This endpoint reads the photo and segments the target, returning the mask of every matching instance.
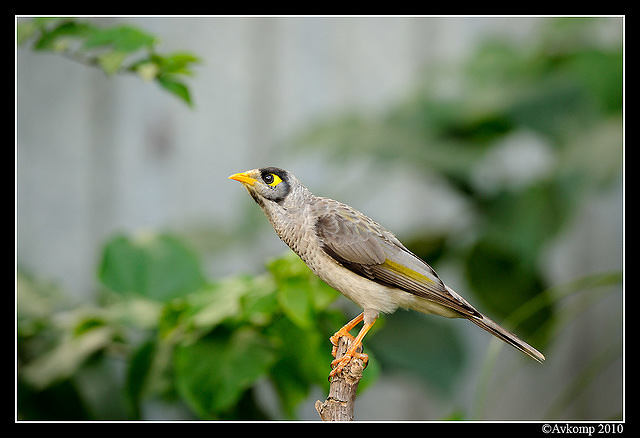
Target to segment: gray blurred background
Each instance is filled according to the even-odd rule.
[[[134,76],[106,77],[103,73],[51,53],[37,53],[25,48],[17,49],[17,179],[17,262],[20,267],[57,282],[77,301],[92,300],[95,288],[95,271],[101,243],[117,232],[137,233],[146,230],[169,230],[188,237],[205,259],[207,274],[215,278],[245,272],[261,272],[265,258],[286,251],[265,220],[256,220],[251,240],[236,238],[239,218],[256,208],[241,186],[226,179],[232,173],[271,164],[291,170],[316,194],[332,197],[353,205],[403,237],[426,227],[462,233],[469,221],[469,206],[436,176],[415,178],[411,170],[393,162],[381,167],[365,154],[337,162],[316,149],[290,146],[293,138],[319,121],[352,112],[374,116],[411,94],[429,72],[442,72],[438,90],[443,96],[464,94],[455,70],[488,38],[508,39],[526,51],[541,35],[549,18],[403,17],[367,18],[307,17],[115,18],[97,18],[96,22],[133,24],[161,37],[161,51],[188,50],[203,59],[188,83],[194,100],[193,108]],[[508,386],[497,384],[500,395],[484,406],[485,416],[496,419],[539,419],[548,410],[542,404],[574,371],[576,342],[596,350],[602,336],[622,336],[622,293],[615,293],[592,310],[605,319],[586,337],[580,333],[590,327],[590,316],[568,328],[545,354],[550,359],[543,367],[530,364],[516,370],[498,365],[495,373],[510,372]],[[623,186],[621,177],[618,184],[583,201],[568,229],[548,247],[546,261],[551,285],[590,273],[623,268]],[[421,383],[407,375],[385,375],[357,399],[356,416],[360,419],[407,419],[436,418],[449,414],[453,406],[471,405],[480,366],[471,362],[458,386],[455,401],[441,399]],[[590,394],[564,414],[568,417],[607,419],[622,412],[622,362],[618,359],[589,388]],[[551,158],[539,138],[525,134],[509,139],[519,145],[503,158],[514,176],[543,170]],[[592,38],[604,46],[622,45],[623,19],[602,17]],[[489,342],[482,332],[465,324],[464,333],[480,358]],[[440,267],[440,276],[465,296],[452,268]],[[313,402],[325,396],[318,392],[302,409],[301,418],[317,420]],[[477,174],[486,181],[498,172],[490,166]],[[371,196],[370,186],[381,179],[387,182]]]

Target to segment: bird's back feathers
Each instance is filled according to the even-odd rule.
[[[419,297],[436,303],[455,311],[459,316],[463,317],[539,362],[544,361],[544,356],[534,348],[478,311],[461,296],[444,284],[437,274],[429,265],[407,249],[392,233],[363,214],[346,205],[322,197],[322,202],[329,204],[331,208],[321,209],[327,211],[316,219],[316,232],[322,248],[328,255],[348,269],[379,283],[406,291]]]

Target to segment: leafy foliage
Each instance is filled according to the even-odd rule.
[[[208,281],[201,271],[199,258],[176,236],[162,234],[131,237],[124,235],[115,236],[105,244],[98,271],[98,278],[102,287],[99,306],[75,307],[52,294],[51,289],[24,275],[19,276],[18,334],[20,349],[20,400],[29,408],[29,400],[61,396],[72,390],[80,401],[85,390],[81,377],[90,366],[115,360],[122,362],[127,370],[125,378],[111,382],[129,408],[116,412],[116,418],[140,418],[146,401],[160,399],[186,405],[197,418],[242,418],[250,412],[253,418],[295,417],[296,409],[315,385],[327,389],[331,346],[327,338],[346,321],[342,313],[329,308],[338,293],[323,283],[293,254],[269,261],[267,273],[257,276],[238,276],[218,281]],[[252,395],[260,381],[273,387],[281,406],[261,413]],[[97,408],[83,406],[71,411],[60,412],[60,419],[90,419]],[[368,380],[375,379],[376,369],[373,365]],[[28,419],[31,412],[26,408],[19,411]],[[247,403],[255,408],[247,411]]]
[[[178,52],[164,55],[158,54],[155,48],[158,42],[158,38],[134,26],[126,25],[118,25],[110,27],[100,27],[88,22],[70,18],[37,18],[18,22],[18,45],[25,45],[31,42],[33,49],[37,51],[50,51],[63,54],[83,63],[98,66],[105,74],[110,75],[125,72],[135,73],[146,81],[155,81],[164,89],[191,106],[193,102],[188,88],[183,81],[183,77],[192,75],[192,66],[200,61],[196,56],[187,52]]]

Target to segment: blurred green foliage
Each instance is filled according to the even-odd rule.
[[[98,270],[100,286],[99,302],[96,306],[66,303],[61,294],[53,288],[23,274],[18,277],[18,308],[19,414],[22,419],[140,419],[145,401],[157,399],[187,405],[194,418],[211,419],[291,418],[296,416],[296,409],[315,385],[327,390],[331,346],[327,338],[346,321],[344,314],[329,307],[338,294],[322,282],[293,254],[271,260],[264,275],[255,276],[240,275],[217,281],[207,280],[201,270],[199,258],[178,238],[164,234],[148,234],[139,236],[115,236],[105,244]],[[117,393],[116,397],[89,397],[100,391],[86,375],[96,368],[109,368],[116,361],[123,369],[119,377],[106,373],[99,379],[103,390]],[[254,399],[255,385],[268,382],[276,396],[269,412],[263,412]],[[375,365],[368,370],[368,380],[375,378],[376,369]],[[46,400],[59,400],[60,406],[54,409]],[[61,403],[68,398],[76,403]]]
[[[156,51],[157,37],[137,27],[128,25],[119,25],[108,27],[97,26],[90,21],[71,18],[54,18],[41,17],[17,22],[17,41],[19,46],[31,44],[33,50],[59,53],[86,64],[98,66],[105,74],[110,75],[123,72],[135,73],[145,81],[155,81],[164,89],[190,106],[193,105],[191,94],[183,79],[193,74],[191,66],[199,62],[199,58],[188,52],[179,52],[168,54],[161,54]]]

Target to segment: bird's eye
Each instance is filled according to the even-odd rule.
[[[263,176],[263,179],[265,183],[273,187],[277,185],[281,182],[282,182],[281,178],[277,175],[273,173],[268,173]]]

